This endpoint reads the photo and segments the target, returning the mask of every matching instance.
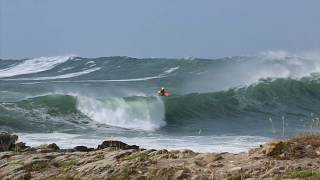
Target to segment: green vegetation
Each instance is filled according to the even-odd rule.
[[[68,176],[61,175],[57,177],[57,180],[72,180],[75,178],[73,178],[69,176]]]
[[[64,165],[63,163],[63,170],[64,172],[68,172],[71,168],[73,166],[77,163],[75,160],[69,160],[71,161],[67,161]]]
[[[129,175],[129,171],[128,168],[125,168],[122,172],[119,178],[119,180],[129,180],[130,179]]]
[[[97,161],[104,159],[104,154],[98,154],[95,158],[96,162]]]
[[[320,171],[308,170],[305,170],[301,171],[297,171],[289,172],[288,175],[285,176],[280,179],[293,178],[305,178],[311,180],[316,180],[320,179]]]
[[[24,160],[12,160],[14,161],[10,161],[9,164],[20,164],[20,165],[24,166],[25,164]]]
[[[48,144],[41,144],[39,147],[39,148],[44,149],[48,147]]]
[[[129,160],[129,161],[134,159],[139,158],[139,161],[143,161],[148,159],[148,155],[144,153],[137,153],[130,155],[123,158],[121,160],[125,161]]]
[[[242,177],[239,175],[235,176],[231,176],[226,179],[228,180],[242,180]]]

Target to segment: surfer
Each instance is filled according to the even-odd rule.
[[[158,94],[161,96],[169,96],[169,93],[163,86],[159,92],[158,90]]]

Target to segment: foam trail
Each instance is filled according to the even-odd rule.
[[[175,67],[167,70],[163,73],[159,75],[155,76],[144,77],[138,78],[122,79],[118,79],[100,80],[96,80],[92,79],[88,80],[80,80],[62,81],[52,81],[55,82],[126,82],[145,81],[155,79],[160,79],[166,77],[167,77],[167,75],[179,69],[179,67]],[[48,80],[63,79],[75,77],[80,76],[86,74],[93,73],[91,72],[97,71],[101,69],[100,67],[96,67],[98,68],[94,68],[79,72],[71,73],[57,76],[49,77],[44,77],[30,78],[26,78],[6,79],[2,79],[0,80],[10,81],[14,81],[33,80]]]
[[[158,79],[166,77],[167,76],[161,75],[157,76],[145,77],[140,78],[124,79],[118,79],[102,80],[83,80],[67,81],[53,81],[56,82],[130,82],[141,81],[145,81],[154,79]]]
[[[178,65],[177,67],[174,67],[169,69],[165,71],[165,73],[169,73],[168,74],[173,72],[179,69]]]
[[[65,82],[69,83],[73,83],[92,82],[128,82],[145,81],[155,79],[160,79],[166,77],[165,75],[157,75],[159,76],[154,76],[138,78],[126,79],[120,79],[98,80],[93,80],[95,79],[89,80],[62,80],[50,81],[52,82],[61,83],[65,83]],[[76,73],[72,73],[64,75],[51,77],[47,77],[31,78],[25,78],[7,79],[0,79],[0,80],[7,81],[15,81],[34,80],[51,80],[58,79],[69,78],[79,76],[78,73],[80,73],[82,72],[78,72]],[[86,74],[91,73],[90,71],[85,73],[84,74]],[[84,75],[82,74],[80,74],[80,75]],[[96,69],[95,67],[94,69]],[[68,77],[69,76],[71,77]]]
[[[0,69],[0,78],[6,77],[10,77],[20,75],[31,74],[46,71],[51,69],[65,62],[74,56],[57,56],[55,57],[43,57],[26,60],[14,66],[8,68],[2,69]]]
[[[101,69],[102,68],[91,68],[93,69],[89,69],[79,72],[70,73],[57,76],[49,77],[45,77],[29,78],[22,78],[18,80],[46,80],[63,79],[70,78],[79,76],[83,75],[88,74]]]

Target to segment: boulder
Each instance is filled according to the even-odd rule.
[[[0,179],[3,179],[4,177],[17,172],[23,170],[23,165],[19,164],[9,164],[9,165],[2,168],[1,167],[0,175]]]
[[[17,172],[14,172],[10,174],[7,176],[3,177],[4,180],[8,180],[6,179],[10,180],[12,179],[13,180],[30,180],[31,178],[31,173],[24,170],[21,170]]]
[[[15,155],[15,152],[9,151],[5,152],[0,152],[0,160],[3,159],[8,158]]]
[[[110,147],[111,147],[124,150],[131,149],[139,149],[139,146],[133,145],[129,145],[120,141],[112,141],[108,140],[110,141],[105,141],[97,147],[98,150],[103,149]]]
[[[320,156],[320,148],[319,146],[316,150],[315,148],[315,154],[318,156]]]
[[[94,149],[93,148],[89,148],[85,146],[77,146],[73,148],[75,151],[86,152],[93,151]]]
[[[59,146],[57,144],[53,143],[48,145],[47,144],[47,148],[57,151],[58,150],[60,150]]]
[[[23,163],[24,167],[25,170],[32,171],[36,171],[40,170],[45,167],[49,165],[49,163],[48,165],[49,159],[43,158],[38,159],[36,158],[32,158],[34,159],[29,159],[27,160]]]
[[[20,142],[19,142],[15,144],[15,151],[24,151],[31,148],[30,146],[26,146],[26,143]]]
[[[0,133],[0,152],[12,150],[14,150],[15,144],[15,143],[18,139],[18,136],[17,135],[13,135],[5,132],[1,132],[3,133]]]
[[[227,171],[231,174],[234,175],[235,174],[239,174],[242,170],[242,168],[240,167],[235,167],[231,168]]]
[[[177,170],[174,175],[174,179],[181,180],[187,179],[189,178],[190,180],[191,173],[189,169],[185,168],[181,170]]]
[[[193,180],[209,180],[209,178],[207,176],[203,175],[195,175],[190,179]],[[212,179],[211,177],[210,179]]]
[[[281,141],[273,141],[264,145],[262,151],[265,155],[270,156],[276,156],[282,154],[282,153],[284,150],[285,146],[283,142]]]

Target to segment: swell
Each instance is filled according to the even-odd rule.
[[[113,57],[89,58],[70,56],[47,57],[19,60],[0,60],[0,80],[43,81],[53,81],[59,79],[59,81],[78,82],[116,82],[145,81],[150,80],[160,82],[164,77],[166,84],[178,84],[178,89],[187,89],[188,93],[195,92],[206,92],[219,91],[240,86],[247,86],[257,82],[262,78],[293,78],[298,79],[320,71],[320,64],[316,57],[312,58],[305,56],[296,56],[284,55],[278,56],[274,53],[252,56],[229,57],[217,59],[197,59],[199,58],[187,59],[143,58],[141,59],[117,56]]]
[[[95,123],[124,128],[151,131],[159,129],[165,131],[171,132],[196,131],[200,129],[216,132],[231,129],[234,131],[251,128],[258,131],[263,131],[264,128],[270,130],[270,118],[273,119],[273,123],[279,127],[282,122],[283,116],[291,128],[301,128],[312,120],[317,114],[320,107],[320,84],[314,79],[297,80],[293,79],[267,79],[258,83],[245,87],[229,89],[230,90],[207,93],[194,93],[183,95],[175,95],[165,98],[161,98],[152,96],[146,97],[137,96],[125,97],[108,97],[103,99],[96,97],[88,97],[80,95],[48,95],[31,98],[15,102],[1,102],[0,107],[1,114],[0,121],[0,125],[15,129],[24,130],[30,128],[34,125],[41,129],[41,127],[50,127],[49,129],[57,131],[75,126],[85,128],[93,122]],[[23,122],[20,126],[18,122]]]
[[[224,91],[208,93],[194,93],[182,96],[175,96],[167,98],[166,103],[166,108],[167,116],[174,119],[178,115],[182,118],[205,116],[212,117],[219,117],[237,115],[249,112],[260,112],[266,114],[276,114],[282,112],[286,112],[298,110],[298,112],[308,111],[310,112],[315,111],[320,104],[320,84],[315,80],[276,79],[274,80],[270,79],[266,79],[250,86],[235,88]]]

